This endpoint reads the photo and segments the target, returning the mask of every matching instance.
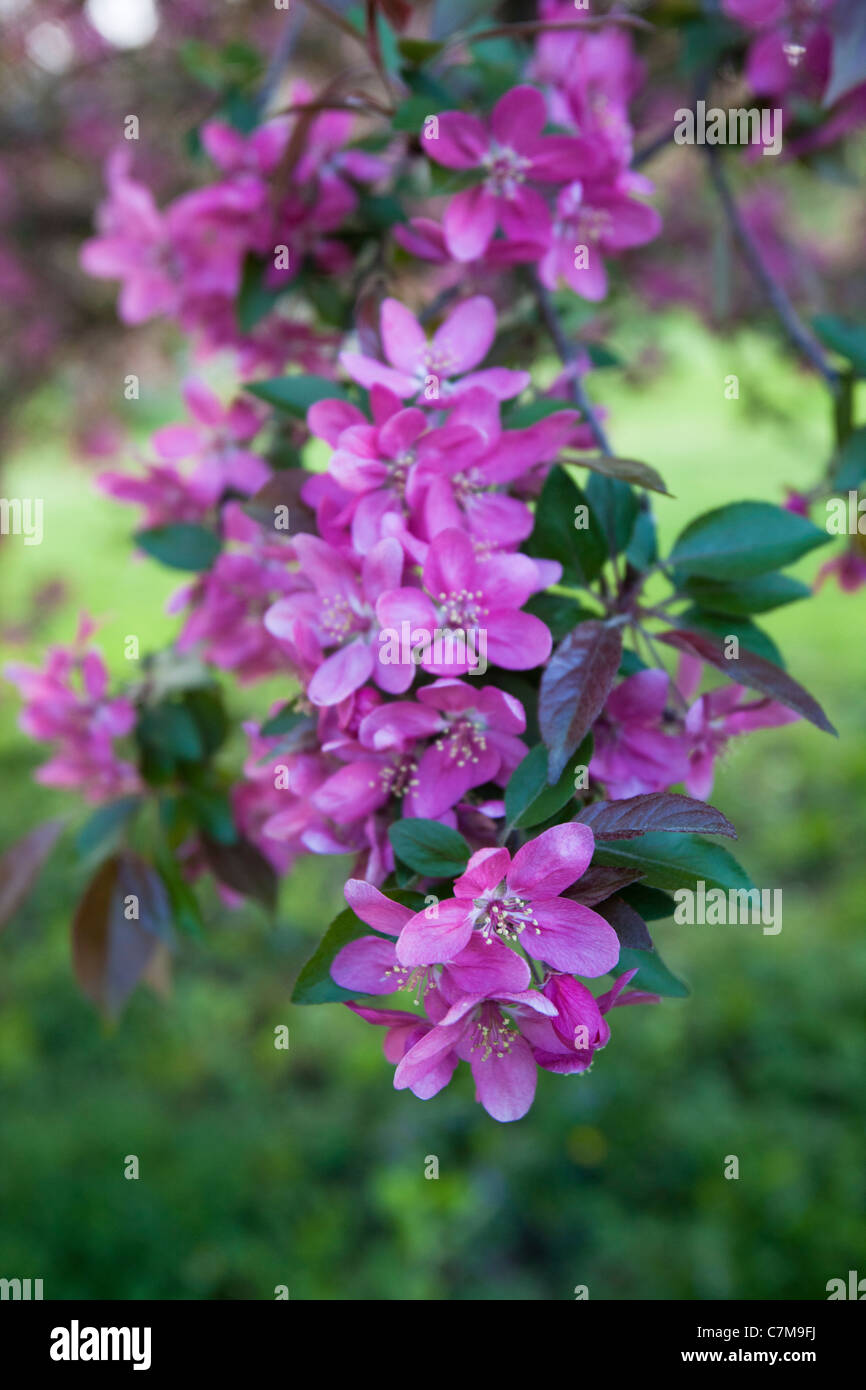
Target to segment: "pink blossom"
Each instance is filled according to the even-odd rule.
[[[820,567],[814,588],[819,589],[830,577],[835,577],[842,591],[848,593],[856,592],[866,584],[866,555],[852,546]]]
[[[298,628],[303,629],[320,647],[324,659],[309,684],[307,694],[314,705],[336,705],[372,678],[381,689],[402,694],[412,683],[415,668],[410,659],[382,662],[377,641],[381,625],[376,610],[380,594],[390,592],[402,577],[404,558],[400,543],[391,537],[378,542],[360,564],[360,574],[350,558],[314,535],[298,535],[293,543],[303,573],[312,588],[277,601],[264,615],[265,626],[276,638],[298,641]]]
[[[722,754],[730,738],[759,729],[776,727],[797,721],[800,716],[780,703],[754,693],[737,684],[729,684],[702,695],[690,706],[685,718],[684,735],[688,750],[688,766],[683,780],[689,795],[705,800],[712,790],[715,760]],[[677,686],[687,698],[697,689],[701,679],[702,664],[694,658],[683,657],[677,675]]]
[[[423,912],[414,915],[404,927],[397,942],[397,955],[402,965],[413,966],[453,960],[477,932],[486,941],[501,940],[518,943],[532,958],[545,961],[553,969],[590,976],[605,974],[619,959],[619,943],[615,932],[598,913],[559,894],[582,876],[592,857],[594,838],[588,827],[572,823],[552,827],[519,849],[513,859],[507,849],[483,849],[472,855],[466,871],[454,882],[455,897],[441,901],[433,921]]]
[[[661,218],[655,209],[632,198],[629,186],[574,182],[559,192],[550,248],[539,264],[539,274],[547,287],[554,290],[562,277],[576,293],[593,302],[603,299],[607,291],[607,275],[603,258],[629,248],[644,245],[658,235],[661,228]]]
[[[351,376],[363,386],[383,385],[402,398],[415,397],[424,392],[426,401],[452,400],[461,392],[475,386],[482,386],[501,401],[516,396],[530,383],[528,372],[499,368],[471,371],[483,360],[494,340],[496,329],[496,312],[492,301],[484,296],[476,296],[464,301],[451,311],[429,341],[423,328],[414,315],[397,300],[388,298],[383,301],[380,313],[380,334],[388,366],[364,355],[343,351],[339,359]]]
[[[108,695],[108,671],[100,654],[85,644],[93,629],[89,620],[83,619],[73,647],[50,647],[43,669],[12,662],[3,669],[7,680],[18,687],[24,703],[19,722],[21,729],[34,739],[56,743],[56,752],[35,774],[37,781],[45,785],[78,789],[88,802],[97,803],[139,791],[140,783],[135,766],[117,755],[113,743],[131,733],[137,716],[132,702]]]
[[[429,135],[425,129],[423,140],[425,150],[437,163],[456,170],[478,169],[482,182],[453,196],[442,220],[445,240],[451,255],[460,262],[473,261],[485,253],[499,225],[508,241],[525,242],[535,247],[535,254],[546,246],[550,235],[550,215],[545,200],[530,183],[560,184],[593,174],[599,166],[598,154],[590,141],[568,136],[542,134],[547,118],[544,97],[535,87],[523,86],[508,91],[493,107],[489,130],[477,116],[449,110],[438,115],[438,131]]]
[[[471,637],[484,638],[488,660],[509,670],[525,670],[544,663],[551,652],[552,641],[548,627],[536,617],[519,611],[534,591],[543,586],[536,563],[524,554],[495,554],[482,561],[477,559],[469,535],[455,527],[439,532],[431,543],[423,569],[423,589],[407,587],[383,591],[375,604],[379,627],[400,634],[404,623],[421,632],[420,666],[434,675],[463,675],[477,666],[478,646],[473,650]],[[461,632],[465,638],[462,656],[459,650],[437,651],[434,642],[436,632]]]
[[[662,791],[682,780],[687,770],[686,750],[676,732],[666,732],[666,712],[671,682],[665,670],[642,670],[625,679],[612,691],[594,728],[594,750],[590,765],[590,774],[601,781],[609,798],[620,799],[645,793]]]
[[[390,900],[369,883],[350,879],[344,887],[345,900],[363,922],[394,940],[386,940],[381,936],[364,936],[349,943],[338,952],[331,967],[332,977],[341,987],[369,994],[389,994],[404,990],[412,990],[417,1004],[442,976],[457,994],[488,994],[498,990],[521,991],[530,985],[530,973],[526,961],[500,942],[493,943],[494,949],[489,951],[480,940],[471,941],[463,951],[442,970],[426,966],[411,968],[401,965],[396,955],[394,941],[413,914],[411,909]]]

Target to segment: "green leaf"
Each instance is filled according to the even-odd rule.
[[[634,568],[643,571],[654,565],[658,558],[658,549],[655,517],[649,508],[641,508],[636,518],[631,538],[626,551],[626,559]]]
[[[813,319],[813,327],[823,343],[850,362],[857,376],[866,378],[866,326],[857,324],[833,315],[819,315]]]
[[[213,532],[202,526],[190,523],[173,523],[139,532],[133,537],[139,548],[166,566],[187,571],[203,572],[211,568],[221,549],[221,542]]]
[[[259,731],[262,737],[272,737],[286,734],[292,731],[299,725],[309,720],[309,715],[301,711],[296,711],[291,704],[287,704],[274,715],[262,724]]]
[[[596,841],[593,863],[609,866],[634,868],[641,871],[650,886],[669,891],[693,886],[699,880],[704,880],[708,888],[717,887],[727,890],[753,887],[749,877],[728,850],[697,835],[657,832],[627,841],[610,842]],[[623,894],[628,897],[631,891],[627,889]]]
[[[769,503],[758,501],[741,501],[713,510],[693,520],[679,536],[669,557],[679,576],[697,575],[726,581],[747,578],[790,564],[819,545],[826,544],[830,537],[805,518]]]
[[[604,477],[597,473],[592,473],[586,485],[586,498],[603,536],[606,550],[605,558],[618,554],[629,546],[640,508],[638,497],[628,483],[614,478]]]
[[[300,972],[291,997],[293,1004],[308,1005],[346,1001],[358,997],[362,992],[344,989],[336,984],[330,973],[334,959],[341,949],[350,942],[364,936],[380,936],[385,940],[393,940],[364,923],[350,908],[345,908],[331,923],[315,952]],[[417,911],[424,907],[424,896],[412,892],[398,891],[385,894],[389,899]]]
[[[300,418],[305,418],[307,412],[314,403],[326,399],[349,400],[348,394],[341,386],[325,378],[313,375],[298,375],[260,381],[247,385],[246,389],[253,395],[278,409]]]
[[[128,796],[98,807],[80,829],[75,840],[76,851],[80,857],[94,864],[105,855],[117,849],[131,820],[138,812],[143,804],[141,796]]]
[[[237,843],[239,837],[229,799],[224,793],[190,788],[181,800],[189,809],[198,827],[220,845],[232,845]]]
[[[418,38],[399,38],[397,42],[397,49],[401,56],[413,65],[418,66],[423,64],[440,53],[444,46],[440,41]]]
[[[200,907],[194,890],[183,876],[172,854],[166,850],[156,852],[156,864],[169,896],[173,921],[178,930],[194,938],[201,938],[204,934],[204,923]]]
[[[285,287],[270,287],[265,282],[265,276],[269,263],[258,258],[248,255],[244,264],[241,285],[236,305],[236,316],[239,329],[244,334],[250,333],[262,319],[270,313]]]
[[[189,689],[183,696],[183,704],[191,715],[198,729],[205,754],[210,757],[222,746],[228,735],[228,721],[219,686],[211,685],[210,687]]]
[[[696,577],[688,579],[683,585],[683,592],[691,598],[704,610],[742,616],[768,611],[809,596],[812,591],[805,583],[778,572],[770,573],[734,583],[729,583]]]
[[[588,766],[592,753],[592,736],[590,733],[567,764],[555,785],[548,785],[548,752],[543,744],[536,745],[516,768],[510,779],[505,792],[506,819],[509,826],[526,828],[542,824],[558,813],[575,796],[575,773],[578,766]]]
[[[541,619],[551,631],[554,642],[558,642],[584,620],[599,618],[599,612],[585,607],[567,596],[549,592],[534,594],[524,606],[524,610]]]
[[[622,653],[620,664],[618,669],[618,673],[621,677],[626,678],[640,671],[648,669],[647,664],[632,649],[624,649]]]
[[[672,917],[675,910],[676,904],[669,894],[641,883],[633,883],[619,889],[619,895],[633,907],[646,922],[666,919]]]
[[[584,586],[589,585],[599,574],[608,554],[604,536],[586,496],[563,468],[555,465],[549,472],[536,505],[533,531],[525,546],[526,552],[534,557],[557,560],[562,564],[566,583],[570,580]],[[578,528],[576,522],[586,520],[588,526]],[[578,507],[586,507],[586,512],[577,512]]]
[[[422,93],[412,95],[398,107],[391,121],[392,129],[402,132],[410,132],[420,137],[424,129],[425,122],[428,117],[438,115],[441,111],[455,108],[456,103],[452,98],[443,105],[441,98],[435,99]],[[421,143],[433,145],[435,143],[432,139]]]
[[[631,948],[621,947],[619,960],[614,973],[618,974],[626,970],[637,969],[638,973],[631,980],[628,987],[642,990],[668,997],[684,998],[689,996],[690,992],[687,986],[673,974],[665,964],[656,950],[639,950]]]
[[[503,417],[503,425],[509,429],[526,428],[551,416],[572,408],[570,402],[562,400],[540,399],[520,405],[513,406]]]
[[[205,752],[204,744],[196,721],[189,709],[182,704],[165,701],[156,706],[146,708],[141,711],[135,733],[136,738],[140,745],[175,759],[192,762],[202,759]]]
[[[434,820],[415,818],[405,818],[390,826],[389,836],[394,850],[401,860],[417,873],[434,878],[452,878],[462,873],[471,854],[470,846],[458,832]]]
[[[657,470],[638,460],[602,455],[571,460],[587,468],[596,474],[657,492],[669,496],[667,487]]]
[[[866,427],[860,427],[849,436],[841,450],[835,466],[833,481],[834,487],[844,492],[854,489],[858,489],[866,477]]]

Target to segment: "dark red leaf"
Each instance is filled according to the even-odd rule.
[[[77,908],[72,931],[72,945],[74,972],[83,993],[107,1016],[115,1019],[137,985],[144,980],[163,990],[166,986],[168,953],[173,943],[170,902],[162,880],[155,870],[136,855],[125,851],[106,860],[91,880]]]
[[[598,801],[585,807],[575,819],[591,827],[597,838],[605,840],[631,839],[646,833],[657,832],[716,834],[737,838],[735,828],[719,810],[705,802],[677,793],[650,793],[613,801]]]
[[[290,468],[279,471],[244,504],[244,511],[254,520],[267,529],[275,530],[276,507],[288,507],[290,524],[288,529],[281,529],[276,533],[283,536],[300,533],[317,533],[315,514],[301,499],[301,489],[311,475],[303,468]]]
[[[541,678],[538,713],[540,730],[549,752],[548,782],[554,783],[601,711],[617,673],[622,655],[622,630],[598,620],[584,621],[559,644]]]
[[[726,658],[723,641],[707,633],[692,630],[674,629],[657,635],[657,639],[689,655],[695,656],[720,670],[731,680],[757,690],[792,709],[822,730],[836,735],[837,732],[816,700],[783,670],[771,662],[741,647],[739,658]]]
[[[642,878],[642,871],[611,866],[592,865],[577,882],[563,892],[562,896],[581,903],[586,906],[593,906],[605,900],[622,888],[626,887]]]
[[[270,863],[252,843],[242,839],[231,845],[220,844],[204,836],[203,847],[206,861],[214,874],[223,884],[244,897],[259,900],[270,912],[275,910],[278,884],[276,874]]]
[[[632,906],[620,897],[613,896],[600,906],[599,912],[615,930],[622,946],[628,949],[649,950],[653,948],[653,943],[645,922]]]
[[[64,824],[61,820],[53,820],[45,823],[8,848],[0,858],[0,929],[4,926],[24,901],[34,884],[43,865],[52,851]]]

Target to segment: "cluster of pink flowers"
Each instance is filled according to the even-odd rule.
[[[594,838],[589,827],[571,824],[551,828],[511,855],[506,848],[479,849],[454,884],[454,898],[432,902],[419,913],[390,900],[368,883],[350,879],[345,888],[346,900],[359,918],[379,934],[353,940],[337,954],[331,971],[338,984],[369,996],[407,990],[424,1006],[424,1015],[350,1003],[351,1008],[368,1022],[386,1027],[385,1055],[396,1067],[395,1086],[428,1100],[448,1084],[460,1060],[470,1062],[478,1100],[497,1121],[519,1120],[529,1109],[535,1095],[537,1067],[564,1074],[586,1071],[611,1034],[604,1016],[614,1005],[656,1001],[657,995],[624,990],[634,972],[621,974],[610,991],[596,998],[574,975],[598,977],[614,969],[619,957],[619,941],[612,927],[595,911],[565,894],[587,869],[593,854]],[[542,982],[536,974],[539,962],[545,974]]]
[[[658,997],[629,987],[631,969],[596,997],[584,982],[617,972],[622,946],[613,925],[592,907],[606,896],[581,882],[596,850],[593,829],[574,820],[576,792],[562,789],[537,681],[553,650],[552,630],[531,607],[564,573],[540,537],[563,539],[532,506],[563,449],[597,444],[598,426],[558,403],[589,358],[560,349],[565,373],[521,427],[511,416],[531,374],[490,361],[498,323],[493,299],[450,281],[432,330],[396,297],[358,315],[358,336],[349,342],[269,299],[314,274],[343,277],[354,267],[351,221],[367,188],[389,174],[390,160],[348,146],[351,116],[298,112],[313,97],[299,86],[287,113],[246,134],[216,120],[204,125],[200,138],[220,177],[161,210],[120,153],[109,164],[109,196],[82,260],[92,274],[121,280],[120,314],[127,324],[166,314],[205,351],[232,350],[241,381],[290,366],[312,375],[254,387],[260,398],[316,402],[288,428],[288,443],[329,450],[324,470],[282,469],[259,437],[275,422],[257,398],[224,403],[197,378],[185,383],[186,421],[156,431],[140,474],[104,472],[98,486],[141,510],[142,548],[193,541],[199,550],[167,560],[198,572],[169,601],[183,622],[176,647],[248,683],[279,676],[292,684],[264,724],[244,723],[249,752],[231,798],[234,864],[285,875],[300,854],[353,855],[345,900],[371,932],[345,943],[330,965],[333,983],[359,997],[410,991],[422,1014],[349,1003],[367,1021],[384,1027],[396,1085],[426,1099],[445,1087],[462,1059],[470,1064],[479,1100],[497,1121],[518,1120],[532,1105],[538,1071],[583,1073],[610,1038],[609,1011]],[[641,199],[652,186],[634,170],[630,105],[644,77],[626,29],[566,27],[539,37],[527,75],[482,115],[447,110],[429,118],[419,139],[423,155],[456,175],[440,220],[423,216],[393,230],[403,248],[460,276],[471,265],[477,291],[487,272],[531,264],[546,291],[565,285],[593,303],[607,296],[607,259],[659,235],[659,214]],[[693,798],[709,797],[716,760],[734,736],[798,718],[790,709],[734,683],[700,695],[701,662],[684,657],[676,676],[646,667],[621,680],[621,623],[639,619],[635,586],[618,575],[613,536],[607,536],[612,564],[592,596],[606,611],[593,625],[614,648],[593,707],[589,798],[617,800],[684,786]],[[52,651],[45,671],[10,669],[25,698],[24,728],[60,746],[39,777],[103,800],[139,788],[138,773],[113,747],[136,723],[133,703],[107,697],[107,675],[83,624],[73,652]],[[385,895],[441,866],[411,847],[426,835],[459,847],[462,871],[444,899],[430,893],[418,910]],[[511,777],[530,754],[536,712],[547,744],[537,819],[513,814]],[[727,12],[762,31],[798,7],[784,0],[727,0]],[[178,852],[189,877],[220,860],[206,821],[191,820],[200,830]],[[252,268],[266,311],[244,331],[236,309]],[[179,752],[177,777],[183,799],[201,768]],[[542,19],[573,22],[571,4],[541,0]],[[230,902],[247,883],[241,870],[220,882]],[[351,384],[331,385],[340,367]]]
[[[259,258],[266,266],[265,286],[276,289],[294,279],[305,265],[329,274],[344,274],[351,266],[351,253],[338,234],[358,204],[357,183],[375,182],[387,172],[387,162],[364,152],[344,149],[353,119],[350,114],[332,110],[316,116],[304,132],[303,148],[289,169],[283,169],[298,115],[274,117],[247,136],[218,120],[207,122],[200,133],[203,146],[222,177],[159,208],[148,188],[132,176],[130,152],[121,150],[110,157],[107,173],[109,196],[99,212],[98,235],[83,246],[81,263],[91,275],[122,280],[118,311],[124,322],[134,325],[155,316],[170,316],[206,350],[236,349],[245,374],[260,367],[278,371],[291,359],[313,372],[328,366],[327,337],[314,332],[303,321],[270,314],[248,334],[237,325],[236,305],[248,256]],[[312,100],[310,89],[299,83],[292,95],[292,105],[301,108]],[[278,255],[283,247],[287,264]]]
[[[262,412],[247,399],[239,399],[227,409],[204,383],[192,378],[184,386],[184,399],[191,418],[190,423],[165,426],[154,433],[150,442],[157,460],[147,464],[144,477],[110,470],[97,478],[98,487],[121,502],[139,505],[144,509],[143,525],[148,528],[170,523],[200,521],[214,509],[228,491],[247,497],[266,484],[272,473],[266,462],[247,447],[262,427]]]
[[[13,662],[4,667],[4,676],[17,687],[24,702],[19,727],[32,738],[56,745],[56,751],[35,773],[36,780],[45,785],[78,790],[92,804],[141,790],[137,768],[118,754],[114,744],[131,733],[136,719],[135,706],[127,699],[108,696],[108,672],[99,653],[87,645],[96,625],[84,616],[80,622],[74,645],[70,647],[55,646],[48,650],[43,669]]]
[[[420,144],[431,160],[465,178],[478,177],[451,197],[440,222],[418,217],[396,235],[405,247],[426,259],[499,267],[533,261],[546,285],[553,290],[562,280],[586,300],[599,301],[607,294],[606,258],[650,242],[662,228],[658,212],[637,197],[652,191],[651,181],[629,168],[633,151],[628,105],[643,76],[626,33],[610,29],[598,33],[560,32],[540,36],[530,74],[539,85],[514,87],[497,101],[487,122],[471,114],[448,110],[426,121]],[[575,17],[572,7],[549,0],[540,7],[542,17],[552,20]],[[551,121],[562,133],[544,134]]]
[[[817,104],[825,101],[834,67],[832,23],[838,0],[722,0],[722,12],[749,31],[750,39],[745,66],[746,81],[757,96],[780,102],[785,123],[796,114],[796,103],[805,99]],[[866,121],[866,81],[837,93],[830,115],[814,130],[792,142],[789,153],[804,155],[830,144]]]
[[[694,658],[682,657],[674,684],[663,669],[646,669],[629,676],[612,691],[594,728],[595,747],[589,771],[603,783],[608,797],[617,799],[666,790],[682,781],[690,796],[706,800],[712,791],[715,763],[732,737],[797,721],[799,716],[781,703],[758,695],[737,684],[729,684],[700,695],[689,705],[702,680],[702,664]]]

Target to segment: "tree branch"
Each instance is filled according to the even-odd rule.
[[[566,336],[549,293],[536,271],[532,271],[534,292],[546,327],[564,367],[574,367],[578,355],[575,347]],[[579,377],[575,371],[570,377],[569,386],[572,398],[582,413],[600,451],[605,455],[612,456],[613,452],[605,433],[587,397]]]
[[[786,292],[773,275],[766,264],[755,240],[745,223],[725,175],[717,149],[713,146],[706,146],[710,175],[730,227],[738,244],[744,260],[756,281],[763,291],[789,339],[802,356],[819,372],[835,394],[840,388],[840,376],[827,360],[820,346],[802,322]]]

